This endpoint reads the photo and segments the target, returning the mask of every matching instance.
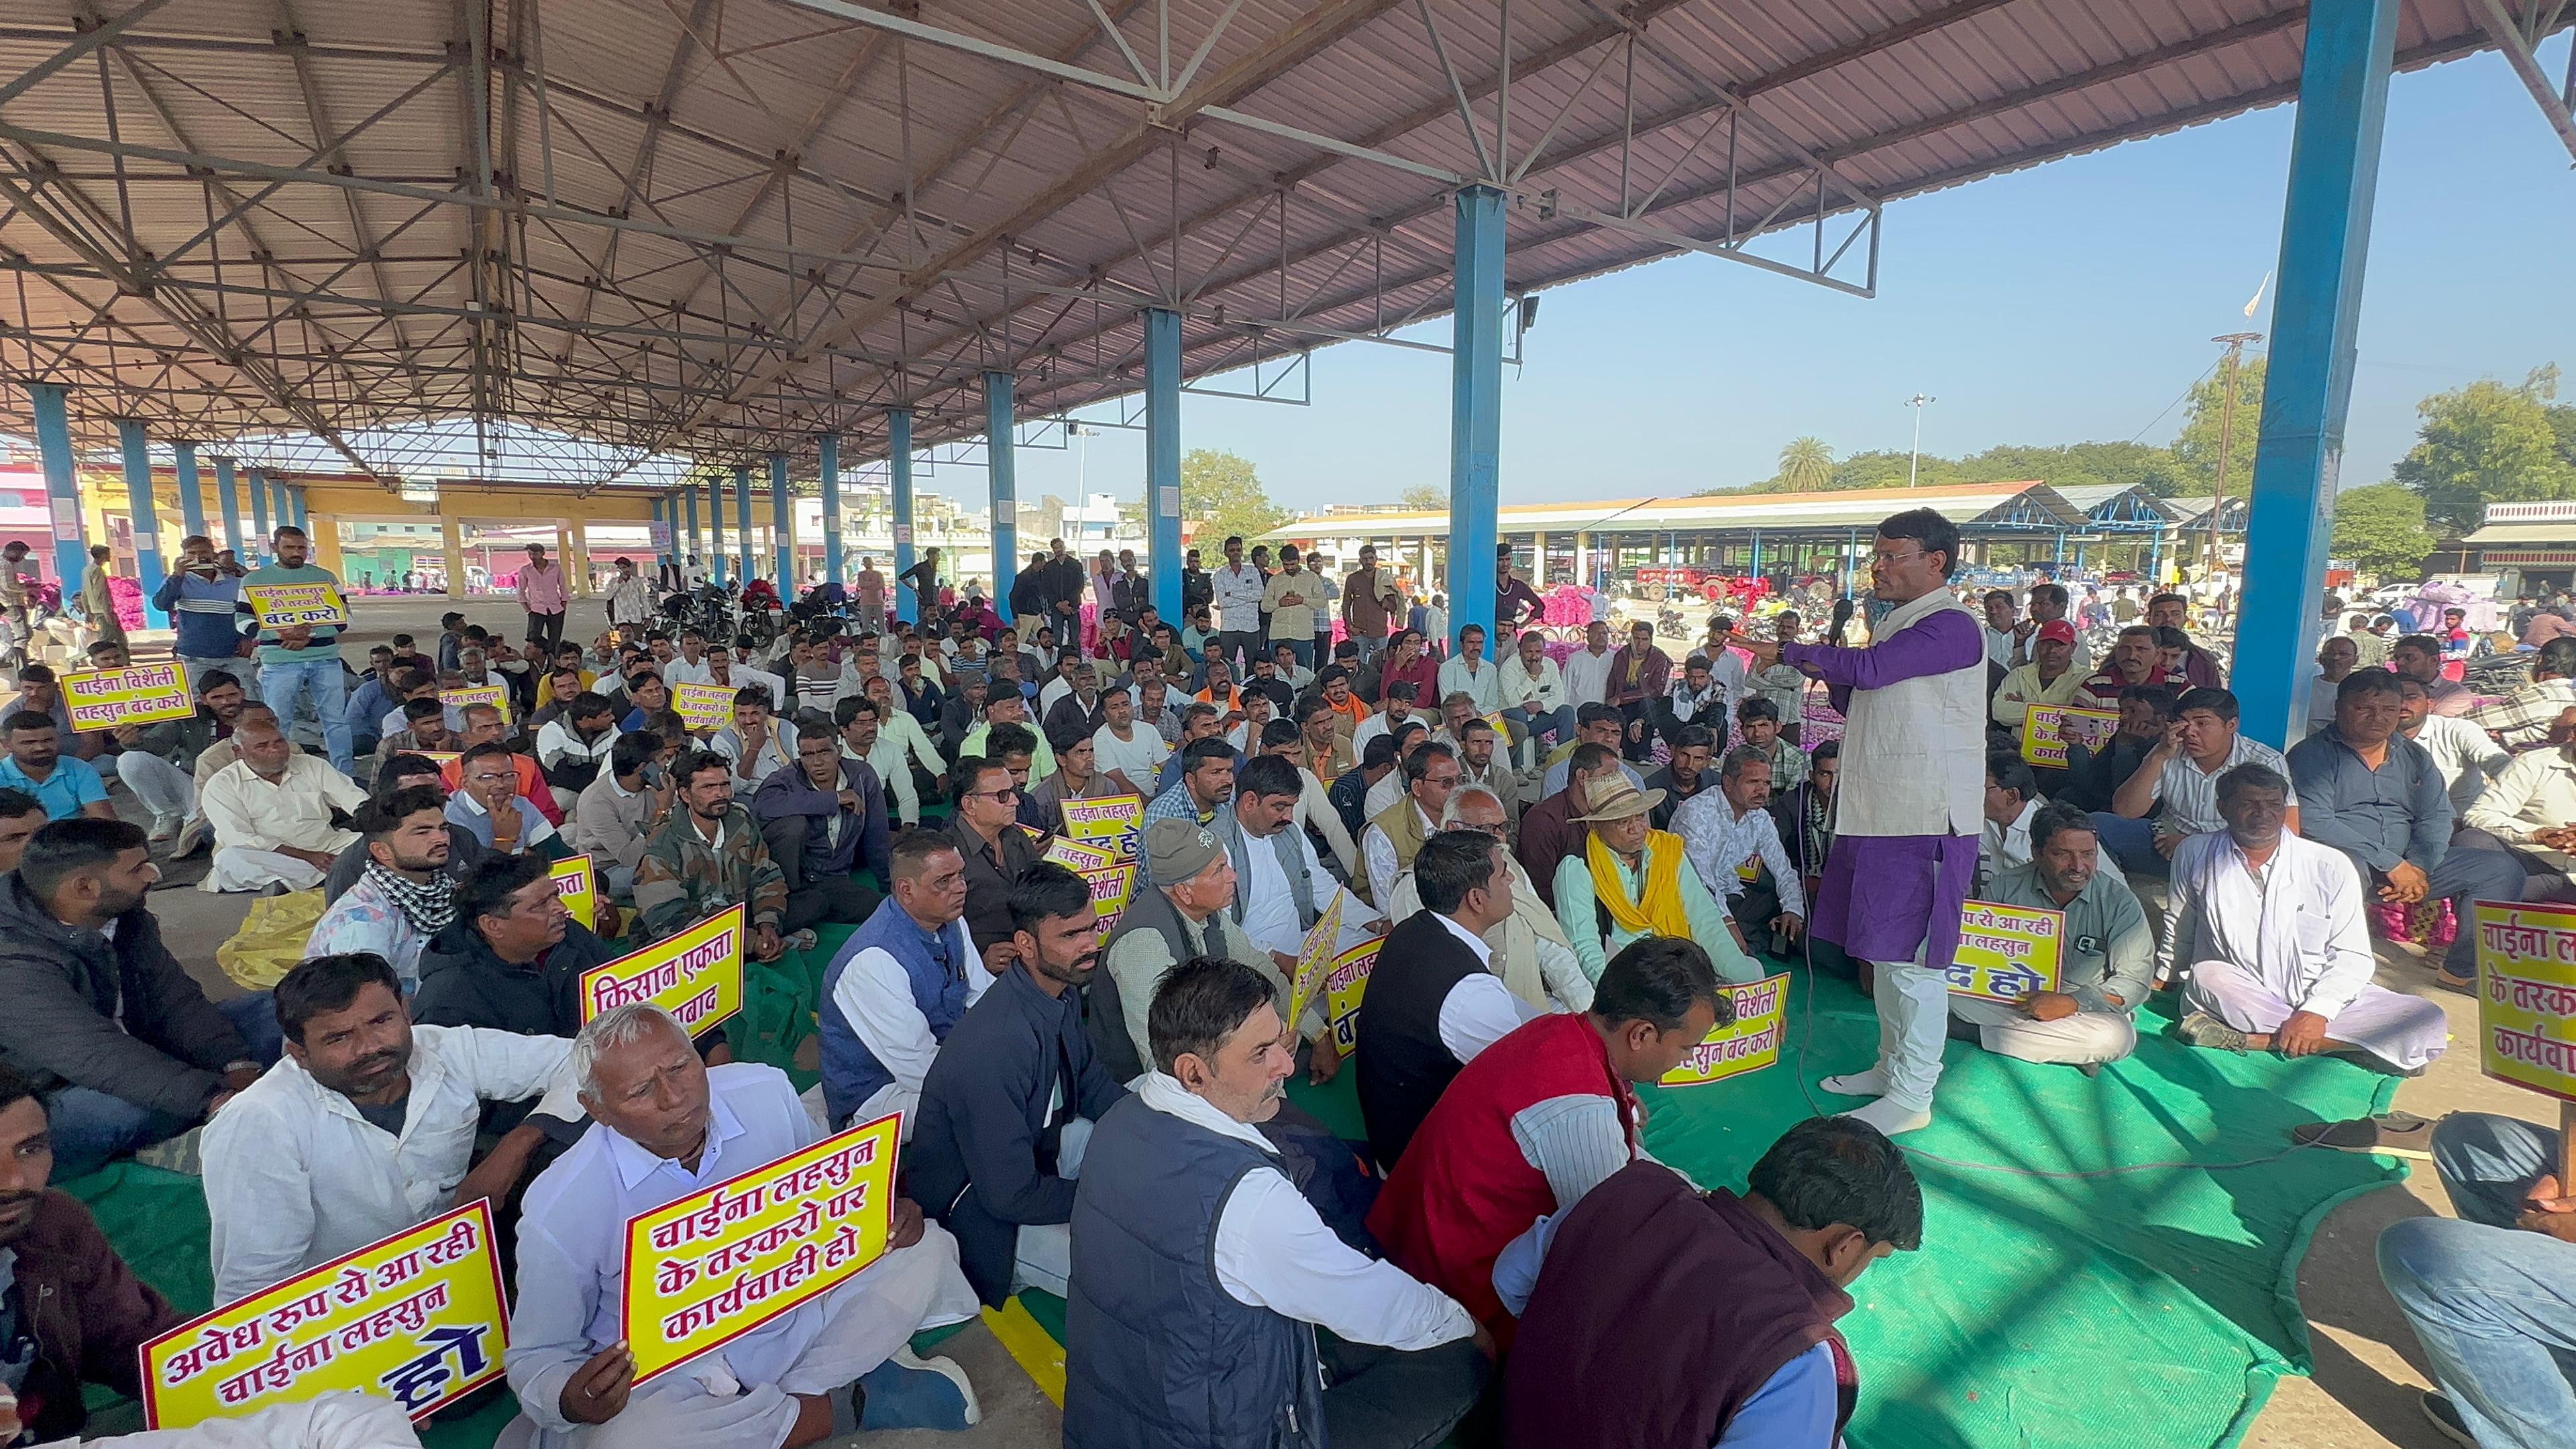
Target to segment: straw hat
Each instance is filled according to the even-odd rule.
[[[1660,789],[1641,791],[1622,778],[1604,794],[1593,800],[1590,812],[1573,818],[1574,823],[1604,823],[1649,813],[1663,804],[1667,793]]]

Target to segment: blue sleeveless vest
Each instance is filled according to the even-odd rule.
[[[943,1040],[966,1008],[966,966],[971,946],[962,927],[954,924],[940,932],[949,956],[945,970],[933,957],[930,940],[890,895],[844,944],[828,968],[822,984],[819,1014],[821,1073],[829,1122],[837,1131],[867,1099],[894,1079],[839,1011],[834,998],[840,977],[859,953],[872,948],[885,950],[903,968],[915,1002],[926,1018],[935,1039]]]

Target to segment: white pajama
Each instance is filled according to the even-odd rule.
[[[2418,1069],[2440,1054],[2447,1044],[2448,1020],[2435,1002],[2365,984],[2350,1002],[2329,1016],[2326,1031],[2329,1039],[2359,1047],[2404,1071]],[[2241,1031],[2270,1034],[2298,1010],[2269,983],[2224,960],[2195,960],[2185,997],[2188,1007],[2215,1015]]]
[[[274,882],[283,882],[291,890],[310,890],[323,884],[325,871],[299,859],[274,851],[241,846],[225,846],[216,850],[204,888],[213,892],[257,891]]]
[[[2133,1052],[2137,1037],[2133,1022],[2125,1013],[2080,1011],[2053,1021],[2040,1021],[2005,1003],[1955,996],[1949,1002],[1949,1015],[1979,1027],[1980,1044],[1989,1052],[2029,1062],[2083,1065],[2121,1060]]]
[[[1880,1025],[1880,1046],[1878,1064],[1886,1083],[1885,1095],[1911,1110],[1929,1113],[1942,1067],[1941,1054],[1947,1039],[1949,977],[1943,972],[1924,967],[1920,949],[1910,962],[1873,962],[1873,994]]]
[[[1021,1225],[1016,1235],[1014,1291],[1031,1286],[1062,1298],[1068,1291],[1070,1268],[1070,1223]],[[1067,1181],[1076,1180],[1095,1124],[1089,1119],[1076,1116],[1066,1121],[1060,1133],[1057,1160],[1057,1175]]]
[[[153,815],[184,821],[194,813],[196,793],[193,782],[189,775],[162,757],[139,750],[128,750],[117,756],[116,769],[119,777]]]

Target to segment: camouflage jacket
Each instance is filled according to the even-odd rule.
[[[634,900],[640,915],[633,932],[638,944],[646,944],[674,934],[733,903],[745,904],[750,927],[781,925],[788,897],[783,874],[769,854],[758,826],[746,808],[737,802],[726,810],[716,844],[709,844],[691,813],[679,810],[647,844],[634,876]]]

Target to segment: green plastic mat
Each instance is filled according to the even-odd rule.
[[[2296,1269],[2314,1226],[2341,1199],[2400,1179],[2403,1170],[2376,1159],[2312,1149],[2284,1152],[2292,1124],[2383,1111],[2396,1083],[2331,1059],[2285,1060],[2190,1050],[2169,1039],[2165,1017],[2145,1011],[2138,1054],[2089,1080],[2071,1068],[2026,1065],[1951,1043],[1934,1126],[1904,1139],[1928,1194],[1925,1250],[1879,1262],[1856,1286],[1860,1309],[1843,1322],[1862,1370],[1862,1402],[1847,1438],[1858,1449],[2095,1449],[2110,1436],[2131,1449],[2213,1449],[2238,1442],[2279,1376],[2308,1371],[2308,1338],[2295,1299]],[[1802,976],[1792,990],[1787,1047],[1779,1066],[1709,1087],[1649,1091],[1648,1147],[1707,1186],[1740,1187],[1750,1164],[1790,1122],[1845,1102],[1813,1090],[1818,1077],[1868,1066],[1877,1042],[1873,1010],[1852,985],[1827,978],[1810,994]],[[197,1180],[128,1163],[62,1185],[87,1202],[138,1273],[190,1315],[208,1306],[207,1221]],[[812,987],[848,929],[833,927],[807,959],[786,961],[753,995],[766,1015],[737,1052],[786,1067],[811,1027]],[[506,1395],[457,1421],[427,1427],[430,1449],[483,1449],[515,1410]],[[1321,1089],[1293,1080],[1289,1096],[1346,1136],[1361,1136],[1352,1072]],[[1021,1295],[1033,1318],[1061,1340],[1062,1302],[1037,1292]],[[2047,1176],[2170,1162],[2102,1177]]]

